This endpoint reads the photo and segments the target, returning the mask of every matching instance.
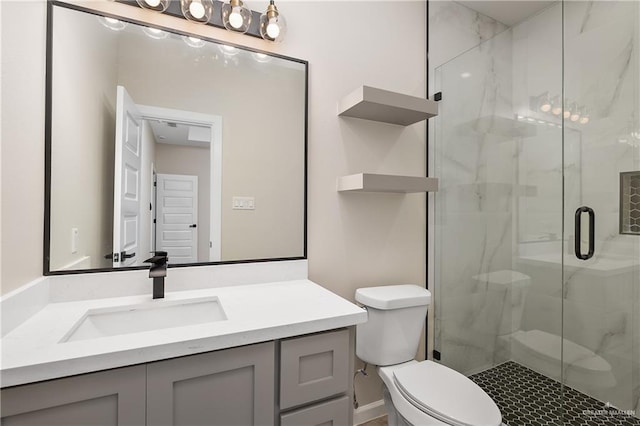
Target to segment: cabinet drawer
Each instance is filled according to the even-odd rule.
[[[329,424],[335,426],[347,426],[349,415],[349,403],[347,395],[337,399],[320,403],[285,414],[281,416],[281,426],[316,426]]]
[[[337,331],[313,335],[282,341],[281,346],[281,364],[280,409],[286,409],[306,403],[340,394],[348,390],[349,376],[349,331],[345,329]]]

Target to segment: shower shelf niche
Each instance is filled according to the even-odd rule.
[[[438,179],[429,177],[402,176],[364,173],[357,174],[339,177],[337,183],[337,192],[376,192],[403,193],[438,192]]]
[[[359,88],[342,98],[338,104],[338,116],[351,117],[399,125],[406,126],[431,118],[438,114],[438,102],[431,100],[367,86],[360,86]]]

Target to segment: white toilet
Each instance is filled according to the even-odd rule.
[[[494,402],[479,386],[463,375],[449,368],[431,361],[416,362],[415,358],[431,295],[428,290],[414,285],[389,286],[362,288],[356,290],[355,300],[365,306],[368,313],[368,321],[357,326],[356,343],[356,354],[364,362],[378,366],[378,372],[385,385],[384,397],[390,426],[410,425],[498,426],[502,424],[500,411]]]

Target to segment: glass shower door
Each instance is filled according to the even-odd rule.
[[[440,190],[435,197],[434,359],[471,377],[499,404],[506,425],[537,423],[553,425],[640,425],[640,1],[560,1],[436,69],[436,91],[442,91],[439,116],[435,119],[434,174],[440,178]]]
[[[590,2],[564,2],[563,26],[564,62],[564,207],[566,248],[563,260],[563,339],[562,343],[565,425],[570,416],[593,420],[595,424],[618,424],[624,413],[640,417],[640,111],[640,35],[640,3],[636,1]],[[580,158],[579,166],[571,162],[571,158]]]

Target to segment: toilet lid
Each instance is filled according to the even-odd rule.
[[[415,406],[427,414],[451,425],[460,426],[500,426],[502,419],[499,409],[490,397],[475,383],[463,375],[449,368],[431,361],[422,361],[394,371],[394,380],[401,393]]]

